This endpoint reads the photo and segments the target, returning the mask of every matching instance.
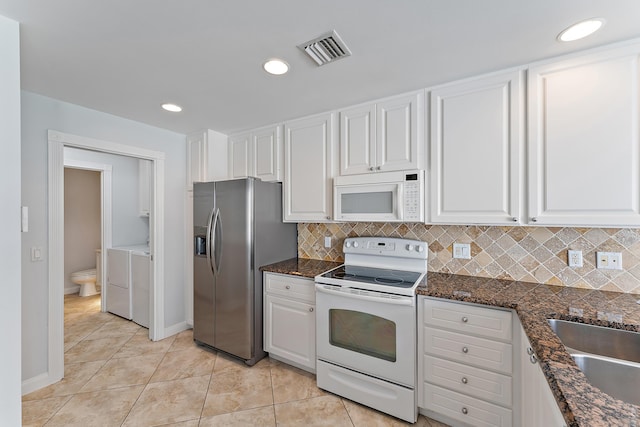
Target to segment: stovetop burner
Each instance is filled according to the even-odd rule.
[[[386,269],[349,265],[344,265],[321,275],[322,278],[339,279],[355,282],[385,285],[390,287],[407,288],[412,288],[422,274],[418,272],[405,271],[401,270]]]

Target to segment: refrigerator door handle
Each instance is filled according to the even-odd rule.
[[[214,219],[214,215],[215,209],[212,209],[210,213],[207,225],[206,240],[206,256],[213,273],[215,274],[213,267],[212,261],[211,261],[213,245],[212,246],[213,229],[212,224]]]
[[[213,228],[214,238],[214,246],[212,254],[213,266],[215,274],[219,274],[221,268],[222,248],[223,233],[221,216],[220,209],[217,209],[216,216],[214,222]],[[219,230],[219,234],[215,232]]]

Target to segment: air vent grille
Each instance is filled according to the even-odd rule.
[[[335,30],[334,30],[298,46],[301,49],[310,56],[319,67],[334,61],[351,55],[351,52]]]

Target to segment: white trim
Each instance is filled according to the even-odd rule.
[[[23,382],[23,390],[36,383],[41,387],[59,381],[64,375],[64,306],[63,286],[64,276],[64,208],[63,201],[64,157],[63,150],[65,146],[87,149],[107,153],[152,160],[154,181],[152,194],[150,218],[150,241],[152,285],[150,291],[150,313],[149,336],[153,341],[167,337],[164,326],[164,186],[165,153],[122,144],[88,138],[49,130],[48,135],[48,250],[49,256],[48,281],[49,285],[48,348],[48,372]]]
[[[182,321],[184,322],[181,322],[171,326],[164,329],[164,336],[167,337],[177,334],[185,330],[191,329],[191,328],[186,321]]]
[[[69,168],[98,171],[100,172],[101,186],[101,265],[106,266],[106,248],[112,247],[112,165],[106,164],[101,164],[83,160],[69,159],[63,154],[64,167]],[[101,311],[106,312],[106,285],[101,288]],[[106,269],[102,267],[101,272],[100,283],[106,283]],[[78,290],[80,286],[73,288],[65,288],[65,294],[70,294],[72,289]]]
[[[40,374],[26,380],[22,381],[21,386],[21,390],[22,396],[32,392],[40,389],[52,383],[50,380],[50,374],[47,372]]]

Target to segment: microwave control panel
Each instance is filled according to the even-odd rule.
[[[407,181],[403,183],[404,191],[404,221],[413,221],[418,222],[422,220],[421,215],[420,196],[421,190],[420,185],[420,181]]]

